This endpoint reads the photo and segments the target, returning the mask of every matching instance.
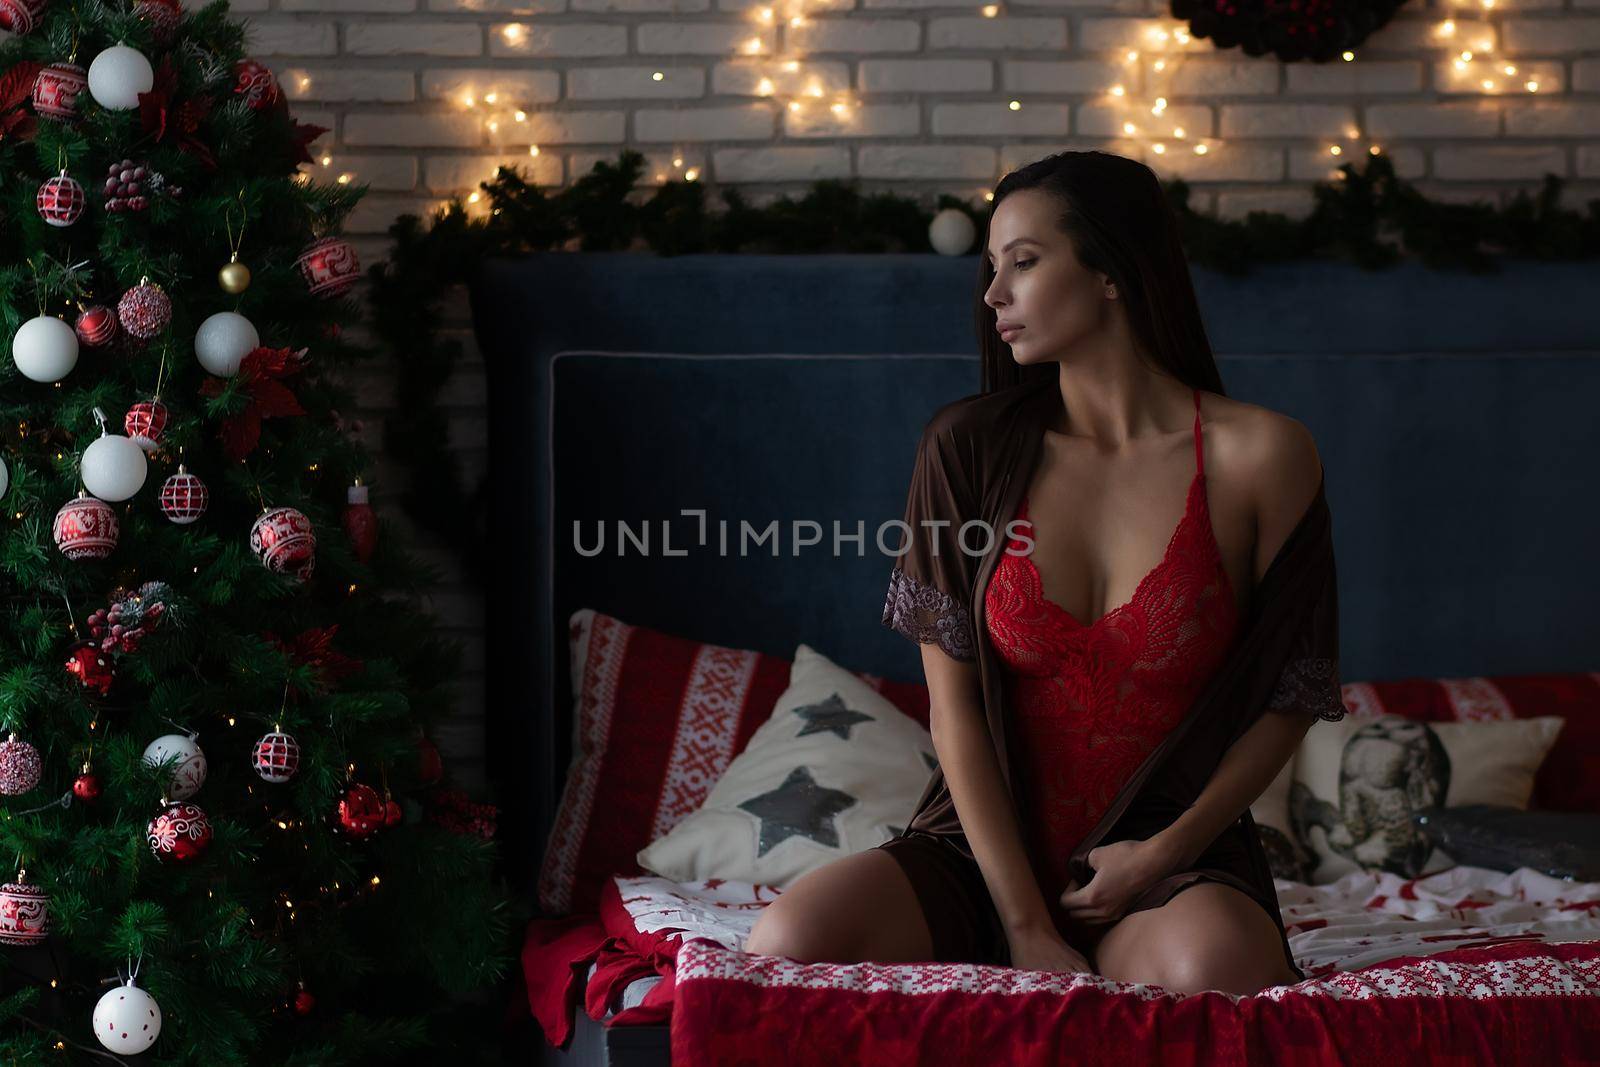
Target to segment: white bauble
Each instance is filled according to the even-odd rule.
[[[9,471],[2,457],[0,459],[0,497],[3,497],[9,486]]]
[[[59,318],[51,316],[38,316],[23,323],[16,332],[12,345],[12,355],[17,368],[25,377],[38,382],[55,382],[66,376],[76,364],[79,348],[78,338],[72,327]]]
[[[964,254],[971,248],[976,232],[975,224],[967,213],[955,208],[947,208],[936,213],[929,226],[929,240],[933,248],[942,255],[955,256]]]
[[[223,311],[213,314],[204,320],[197,331],[194,344],[196,356],[204,368],[211,373],[223,377],[230,377],[236,374],[244,356],[260,345],[258,332],[248,319],[236,312]]]
[[[88,445],[81,458],[80,471],[85,488],[94,496],[106,501],[116,502],[131,498],[142,486],[146,477],[148,466],[144,451],[129,437],[113,434],[105,434]]]
[[[154,1044],[161,1030],[161,1009],[150,993],[138,987],[129,979],[127,983],[108,990],[98,1001],[93,1013],[93,1028],[100,1043],[111,1052],[119,1054],[135,1054],[144,1052]]]
[[[143,761],[152,766],[161,764],[174,757],[178,759],[167,792],[168,799],[175,801],[188,799],[196,794],[206,779],[208,767],[207,760],[194,735],[169,734],[158,738],[149,744],[143,754]]]
[[[153,86],[154,72],[149,60],[137,50],[120,43],[98,53],[87,71],[89,93],[103,107],[113,110],[131,110],[139,107],[139,93],[150,91]]]

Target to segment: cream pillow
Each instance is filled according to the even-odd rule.
[[[1391,715],[1375,717],[1348,716],[1339,722],[1322,723],[1305,738],[1296,756],[1290,794],[1290,816],[1295,836],[1316,858],[1310,882],[1323,884],[1358,869],[1380,869],[1412,878],[1453,867],[1453,859],[1435,847],[1412,821],[1412,813],[1429,808],[1487,804],[1526,809],[1536,773],[1562,726],[1561,717],[1443,722],[1424,722]]]
[[[731,761],[699,809],[636,854],[640,865],[651,872],[677,882],[727,878],[784,888],[802,875],[837,858],[873,847],[898,834],[912,813],[936,764],[930,733],[854,675],[802,643],[795,653],[789,687],[776,702],[772,716],[753,734],[745,749]]]
[[[1249,809],[1274,877],[1300,882],[1308,882],[1316,860],[1297,839],[1292,828],[1289,811],[1289,799],[1298,749]]]

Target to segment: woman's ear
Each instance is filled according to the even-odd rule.
[[[1104,294],[1107,299],[1117,299],[1117,294],[1116,286],[1109,276],[1102,274],[1101,277]]]

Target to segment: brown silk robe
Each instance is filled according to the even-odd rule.
[[[954,658],[977,663],[986,722],[1014,805],[1018,793],[1012,786],[1014,742],[1003,664],[987,633],[984,594],[1006,544],[1005,531],[1037,466],[1046,429],[1061,412],[1061,394],[1054,382],[1044,386],[1026,384],[951,402],[933,413],[919,445],[905,512],[910,542],[892,570],[882,622],[916,642],[935,643]],[[1181,721],[1123,785],[1105,815],[1069,858],[1071,874],[1083,886],[1094,876],[1086,857],[1091,849],[1111,841],[1148,838],[1169,824],[1198,798],[1228,748],[1266,711],[1336,720],[1344,715],[1338,671],[1338,620],[1335,569],[1325,484],[1319,483],[1317,494],[1257,585],[1230,651]],[[1290,966],[1296,970],[1279,913],[1272,875],[1254,821],[1247,810],[1215,840],[1189,869],[1167,876],[1130,902],[1128,912],[1160,906],[1185,885],[1205,877],[1235,886],[1259,901],[1277,925]],[[905,831],[943,837],[973,859],[941,769],[935,770]],[[981,556],[961,552],[957,539],[962,524],[978,518],[996,532],[991,542],[981,525],[969,528],[964,542]],[[1075,933],[1053,899],[1060,893],[1042,886],[1053,915]],[[1085,927],[1079,929],[1069,944],[1093,939]],[[1015,809],[1020,826],[1030,813]]]

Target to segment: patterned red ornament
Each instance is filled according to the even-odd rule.
[[[369,837],[385,824],[385,804],[374,789],[364,784],[351,785],[338,803],[338,813],[339,829],[351,837],[359,839]]]
[[[77,678],[85,688],[97,690],[102,697],[108,694],[114,679],[111,657],[93,640],[80,640],[69,646],[69,655],[64,664],[66,670]]]
[[[150,821],[147,828],[147,841],[155,855],[164,862],[187,863],[203,854],[211,842],[214,830],[204,812],[195,804],[184,802],[169,804]]]
[[[180,464],[177,472],[170,476],[162,485],[159,496],[159,506],[168,519],[176,524],[185,525],[195,522],[203,515],[208,505],[209,491],[203,482]]]
[[[79,340],[86,346],[97,347],[109,343],[117,334],[118,326],[115,313],[109,308],[103,305],[93,305],[83,310],[77,318],[74,328]]]
[[[182,8],[177,0],[140,0],[134,5],[133,13],[150,27],[153,38],[158,45],[165,46],[170,44],[176,34],[182,14]]]
[[[154,451],[158,447],[169,420],[169,411],[156,397],[148,401],[142,401],[133,405],[125,415],[124,428],[127,436],[147,452]]]
[[[267,568],[275,573],[292,575],[303,582],[310,577],[314,568],[316,542],[309,519],[297,509],[286,507],[268,509],[256,519],[250,534],[250,547]]]
[[[123,295],[118,305],[118,316],[122,327],[135,337],[145,340],[155,337],[169,324],[171,316],[171,302],[161,287],[146,278]]]
[[[276,104],[280,96],[280,91],[273,73],[269,68],[253,59],[244,59],[235,65],[236,82],[233,93],[243,96],[251,109],[260,110]]]
[[[85,762],[81,773],[75,780],[73,786],[73,795],[86,803],[92,803],[101,795],[102,787],[98,778],[90,769],[90,765]]]
[[[41,887],[26,883],[26,871],[20,871],[17,881],[0,886],[0,943],[16,946],[26,946],[38,944],[44,940],[48,931],[50,897]]]
[[[313,295],[325,298],[334,298],[344,295],[360,278],[360,265],[354,249],[343,237],[329,236],[309,244],[298,256],[296,262]]]
[[[79,96],[87,87],[87,73],[84,67],[71,63],[54,63],[42,68],[36,76],[32,92],[32,100],[36,113],[42,116],[67,121],[74,119],[79,115]]]
[[[115,549],[119,534],[119,524],[114,510],[104,501],[80,491],[79,496],[63,505],[56,515],[53,524],[53,538],[59,549],[69,559],[105,559]]]
[[[27,34],[36,26],[40,16],[47,5],[47,0],[0,0],[0,28],[19,35]]]
[[[297,741],[290,735],[277,730],[266,734],[257,741],[253,750],[252,763],[257,775],[270,783],[281,783],[289,781],[297,772],[300,759],[300,748]]]
[[[42,760],[36,748],[26,741],[19,740],[16,734],[12,733],[7,741],[0,743],[0,794],[11,796],[24,794],[36,786],[42,775]]]
[[[72,225],[82,214],[87,202],[86,194],[81,184],[63,169],[58,176],[48,179],[39,186],[36,195],[36,208],[41,218],[51,226],[64,227]]]

